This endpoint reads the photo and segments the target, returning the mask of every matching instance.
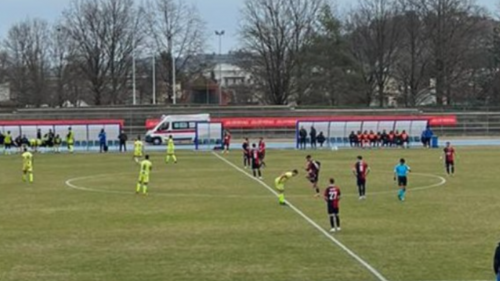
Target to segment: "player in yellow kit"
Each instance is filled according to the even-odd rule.
[[[13,141],[12,136],[10,131],[8,131],[6,135],[4,137],[4,154],[11,154],[12,144],[13,146]]]
[[[138,136],[136,141],[134,143],[134,159],[137,163],[141,157],[142,158],[144,151],[144,145],[142,141],[140,136]]]
[[[153,167],[152,162],[148,159],[150,159],[149,155],[145,155],[145,160],[141,161],[140,164],[140,173],[136,189],[136,194],[140,193],[142,188],[142,193],[146,196],[148,191],[149,177]]]
[[[66,142],[67,146],[69,152],[72,153],[74,152],[74,131],[73,133],[71,126],[70,128],[69,126],[68,131],[66,138]]]
[[[33,156],[31,152],[30,153],[26,147],[24,149],[23,148],[24,152],[22,155],[23,161],[23,181],[25,182],[29,180],[30,183],[33,183],[34,179],[33,174]]]
[[[167,150],[166,163],[169,163],[171,158],[173,159],[174,163],[177,163],[177,159],[175,155],[175,146],[174,141],[172,136],[170,135],[168,140],[167,143]]]
[[[279,204],[284,205],[285,205],[285,198],[284,194],[285,188],[285,183],[290,179],[298,175],[298,170],[292,170],[294,171],[282,173],[282,175],[275,179],[275,187],[278,192]]]

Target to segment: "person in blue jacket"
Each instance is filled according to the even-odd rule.
[[[100,153],[107,152],[107,140],[106,133],[104,129],[102,129],[98,136],[100,145]]]
[[[428,126],[422,133],[421,140],[422,138],[422,142],[424,146],[424,147],[429,148],[431,147],[431,140],[434,134],[430,127]]]

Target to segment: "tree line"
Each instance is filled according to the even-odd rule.
[[[328,0],[246,0],[241,10],[239,32],[240,45],[235,54],[238,66],[250,74],[251,83],[231,87],[235,95],[233,101],[243,103],[255,98],[265,104],[285,104],[343,106],[360,105],[390,106],[395,105],[409,107],[432,103],[440,105],[473,104],[491,105],[500,102],[500,24],[491,11],[471,0],[358,0],[351,10],[342,13]],[[148,58],[157,57],[157,78],[166,86],[167,96],[165,102],[172,101],[172,59],[176,62],[175,72],[178,82],[187,83],[196,76],[206,72],[207,64],[198,59],[207,47],[208,32],[205,23],[197,9],[181,0],[150,0],[140,5],[131,0],[73,0],[54,25],[42,19],[27,19],[13,25],[0,45],[0,83],[9,81],[15,102],[19,105],[40,105],[61,106],[68,101],[75,104],[81,99],[95,105],[126,104],[131,103],[132,75],[136,75],[139,103],[149,102],[153,75]],[[133,61],[137,72],[132,73]]]

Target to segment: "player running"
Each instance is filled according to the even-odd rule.
[[[168,140],[167,143],[167,152],[166,161],[167,165],[170,161],[170,158],[172,158],[175,164],[176,162],[177,164],[177,159],[175,153],[175,146],[174,141],[172,135],[170,135]]]
[[[359,200],[365,200],[366,198],[366,180],[368,175],[370,171],[368,164],[364,161],[362,156],[358,156],[357,161],[354,165],[353,169],[353,173],[357,180],[357,183],[359,195]]]
[[[27,182],[28,181],[32,184],[34,180],[33,171],[33,162],[34,162],[32,153],[28,151],[28,147],[24,147],[24,153],[22,154],[23,162],[23,170],[22,168],[23,174],[23,182]]]
[[[307,155],[309,156],[306,156],[306,170],[308,174],[307,174],[306,178],[311,182],[312,186],[312,187],[316,192],[315,196],[319,197],[320,195],[320,190],[318,186],[319,179],[319,175],[321,163],[320,162],[313,159],[311,155]]]
[[[326,189],[324,193],[324,198],[327,204],[327,210],[330,220],[331,229],[330,232],[336,232],[341,230],[340,224],[339,209],[339,202],[341,198],[341,192],[339,187],[335,185],[335,181],[332,177],[329,181],[329,185]]]
[[[284,195],[285,187],[285,183],[290,179],[298,175],[298,170],[292,170],[294,171],[284,173],[275,179],[275,187],[278,193],[279,203],[281,205],[286,205],[285,197]]]
[[[259,141],[258,145],[260,156],[260,157],[262,164],[263,167],[266,167],[265,159],[266,151],[266,145],[262,136]]]
[[[145,155],[145,160],[141,161],[140,164],[140,173],[136,189],[136,194],[138,194],[142,191],[143,195],[147,195],[148,191],[149,177],[153,167],[152,162],[148,159],[150,159],[149,155]]]
[[[143,157],[144,151],[144,145],[142,141],[140,136],[139,135],[134,143],[134,160],[137,162],[139,162],[139,159]]]
[[[242,143],[243,161],[244,165],[245,169],[246,169],[251,166],[251,153],[249,139],[247,138],[245,138],[243,144]]]
[[[396,181],[397,178],[398,185],[400,189],[398,195],[398,199],[401,201],[405,201],[406,189],[408,182],[408,181],[407,177],[409,172],[411,172],[411,168],[407,165],[406,164],[405,159],[401,158],[399,164],[395,166],[394,173],[394,180]]]
[[[454,160],[455,160],[456,153],[454,148],[452,147],[450,142],[448,142],[447,141],[446,146],[443,150],[443,157],[441,157],[442,160],[444,156],[445,162],[446,173],[449,175],[447,176],[453,176],[455,172]]]
[[[261,170],[262,162],[261,162],[259,150],[257,148],[255,143],[253,144],[252,145],[251,157],[252,161],[252,168],[254,177],[257,177],[262,180],[262,175]]]

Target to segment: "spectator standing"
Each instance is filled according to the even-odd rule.
[[[106,133],[104,129],[102,129],[98,136],[100,145],[100,153],[107,152],[107,138]]]
[[[427,127],[425,131],[423,132],[424,140],[425,140],[424,147],[429,148],[431,148],[431,141],[434,134],[430,127]]]
[[[317,147],[317,132],[314,126],[311,126],[310,133],[309,132],[311,147],[312,149],[316,149]]]
[[[325,136],[324,136],[323,132],[320,132],[317,138],[318,143],[319,143],[321,148],[322,148],[326,140]]]
[[[500,281],[500,243],[499,243],[495,251],[493,263],[493,266],[494,272],[496,276],[496,280],[499,281]]]
[[[299,149],[301,149],[305,150],[306,148],[307,131],[306,131],[304,127],[301,127],[301,128],[299,132]]]
[[[126,142],[128,141],[128,137],[126,133],[122,130],[118,137],[119,141],[119,151],[122,152],[127,152]]]

